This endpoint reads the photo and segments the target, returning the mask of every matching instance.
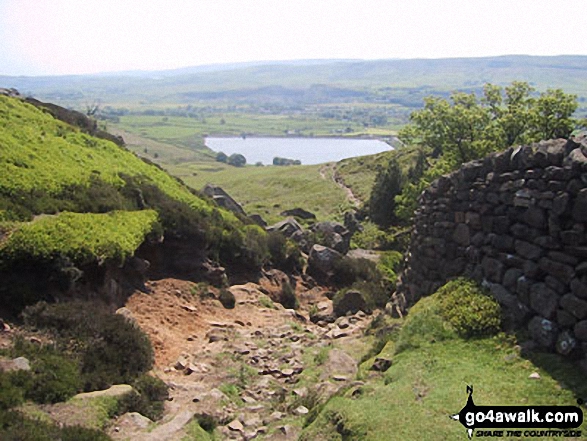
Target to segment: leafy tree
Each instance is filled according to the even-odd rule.
[[[372,221],[383,228],[390,227],[397,219],[395,216],[395,196],[401,193],[404,181],[404,176],[398,163],[395,159],[390,161],[386,169],[380,172],[377,176],[371,194],[369,202],[369,213]]]
[[[375,210],[381,212],[386,210],[385,219],[399,218],[408,221],[417,205],[417,198],[434,179],[455,169],[465,162],[484,157],[492,151],[499,151],[514,145],[535,142],[545,139],[569,137],[574,129],[586,125],[584,121],[575,120],[572,116],[578,106],[577,97],[566,93],[559,89],[545,91],[538,96],[527,82],[514,82],[504,88],[489,83],[484,86],[482,99],[475,95],[458,92],[452,94],[449,100],[436,97],[425,98],[423,109],[413,112],[410,117],[412,123],[400,132],[400,137],[408,144],[419,144],[430,150],[435,161],[431,164],[424,158],[418,158],[418,163],[408,174],[408,179],[398,192],[396,187],[388,189],[388,195],[396,195],[394,203],[381,208],[376,201],[385,202],[386,196],[379,194],[386,179],[383,175],[377,178],[372,191]]]
[[[242,167],[246,165],[246,158],[241,154],[236,153],[231,155],[228,159],[228,164],[237,167]]]
[[[227,163],[228,159],[228,156],[223,152],[218,152],[218,153],[215,158],[217,162]]]
[[[539,141],[544,139],[568,137],[579,122],[571,117],[578,105],[576,96],[564,93],[561,89],[548,90],[537,97],[533,95],[534,89],[526,82],[514,82],[504,89],[497,85],[485,84],[484,95],[480,100],[476,95],[459,92],[453,93],[449,100],[436,97],[425,98],[424,109],[413,112],[410,117],[412,124],[400,132],[400,137],[409,143],[419,143],[432,149],[432,157],[438,157],[442,155],[456,166],[464,162],[483,157],[489,152],[504,149],[512,145]]]

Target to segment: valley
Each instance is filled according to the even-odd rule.
[[[99,77],[0,79],[57,105],[44,104],[2,88],[0,98],[0,439],[91,441],[168,440],[380,441],[393,439],[465,439],[466,427],[449,418],[467,403],[467,386],[474,386],[477,405],[573,406],[585,413],[587,357],[586,174],[584,57],[498,57],[485,59],[303,62]],[[203,144],[206,136],[371,139],[394,144],[395,150],[303,165],[231,165]],[[482,85],[490,80],[503,85],[526,64],[529,82],[491,89]],[[93,116],[82,113],[94,96],[97,104]],[[545,90],[553,84],[579,96]],[[587,435],[587,421],[574,428]]]

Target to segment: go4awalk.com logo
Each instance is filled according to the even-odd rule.
[[[460,412],[451,416],[451,418],[460,422],[466,429],[470,440],[474,432],[477,437],[531,437],[535,438],[544,437],[581,437],[581,431],[576,429],[583,423],[583,413],[581,408],[577,406],[478,406],[473,403],[473,390],[472,386],[467,386],[468,399],[466,404]],[[583,400],[579,400],[580,405]]]

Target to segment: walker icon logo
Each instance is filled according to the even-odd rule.
[[[510,430],[477,430],[476,437],[568,437],[580,437],[582,432],[569,430],[580,426],[583,421],[583,413],[581,408],[576,406],[476,406],[473,400],[473,386],[467,386],[468,399],[466,404],[460,412],[450,417],[459,422],[467,429],[469,440],[476,429],[512,429]],[[516,430],[514,429],[551,429],[549,430]],[[579,404],[583,403],[579,399]]]

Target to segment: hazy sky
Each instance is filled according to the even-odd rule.
[[[336,58],[378,59],[385,58],[429,58],[515,54],[548,55],[572,54],[587,55],[587,28],[581,21],[587,10],[586,0],[253,0],[0,0],[0,75],[24,75],[90,73],[110,71],[166,69],[206,64],[243,61]]]

